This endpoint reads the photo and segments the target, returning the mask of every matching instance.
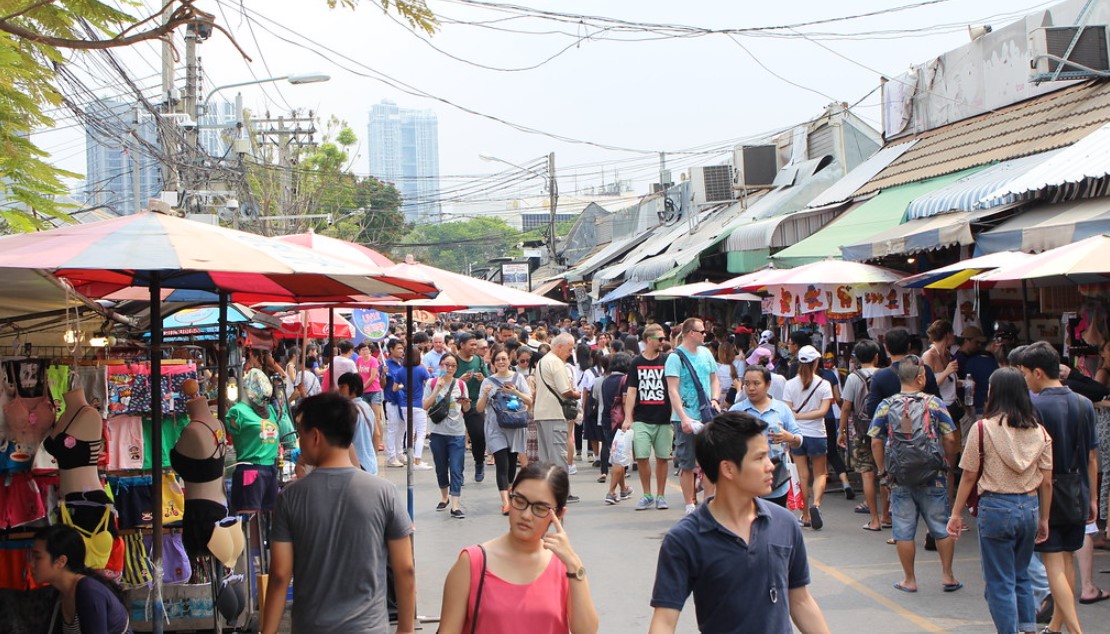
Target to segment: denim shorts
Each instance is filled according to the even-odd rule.
[[[367,403],[372,404],[379,404],[383,403],[384,399],[384,392],[381,390],[371,392],[366,392],[361,396]]]
[[[893,486],[891,490],[890,499],[893,524],[892,534],[895,541],[914,541],[919,517],[924,519],[928,534],[937,539],[948,537],[947,524],[949,513],[947,488],[930,486],[916,487]]]
[[[684,471],[693,471],[697,465],[694,447],[695,434],[684,432],[681,428],[681,423],[677,422],[673,422],[675,431],[674,438],[675,444],[673,457],[677,468]]]
[[[826,456],[828,453],[828,442],[827,438],[821,437],[812,437],[804,436],[801,447],[790,449],[793,456],[808,456],[812,457],[821,456]]]

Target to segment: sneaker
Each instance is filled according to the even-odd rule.
[[[450,511],[450,516],[454,519],[464,519],[465,515],[461,508]]]
[[[436,511],[442,511],[447,509],[448,507],[448,502],[439,502],[436,506]]]
[[[420,463],[416,463],[412,466],[414,470],[431,470],[435,468],[427,463],[422,462]]]
[[[612,493],[608,493],[604,498],[605,504],[610,505],[614,505],[618,504],[620,500],[616,495]]]
[[[856,496],[854,489],[849,485],[845,485],[843,488],[844,493],[847,500],[854,500]]]
[[[567,498],[567,502],[568,504],[573,503],[577,503],[581,500],[578,496],[572,495],[568,495]]]
[[[396,458],[387,461],[386,466],[392,468],[399,468],[405,466],[397,459]]]
[[[620,497],[621,501],[630,499],[633,495],[633,491],[632,487],[623,487],[620,493]]]
[[[655,498],[655,508],[658,510],[665,510],[669,509],[669,505],[663,496],[659,496]]]
[[[636,511],[640,511],[652,508],[654,504],[654,499],[649,495],[644,495],[640,500],[635,506],[634,508]]]
[[[696,510],[696,505],[692,504],[689,504],[685,505],[685,515],[689,515],[695,512]]]
[[[592,466],[596,468],[602,467],[601,466],[601,461],[599,460],[595,460],[592,462]]]
[[[568,466],[567,464],[567,469],[568,475],[574,475],[578,472],[576,464],[569,464]]]
[[[810,525],[815,530],[820,530],[823,526],[823,521],[819,507],[814,506],[810,508]]]
[[[475,469],[474,481],[481,483],[484,479],[484,469]]]

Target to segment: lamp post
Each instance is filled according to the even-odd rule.
[[[225,89],[265,83],[277,82],[285,80],[294,85],[325,82],[330,80],[330,76],[322,73],[307,73],[259,79],[222,85],[216,87],[210,91],[203,102],[205,113],[207,113],[208,105],[213,96],[218,92]]]
[[[502,163],[546,180],[549,197],[549,206],[550,214],[549,218],[548,237],[549,257],[553,265],[558,266],[556,251],[556,225],[558,194],[555,166],[555,153],[548,153],[547,175],[545,176],[534,170],[494,156],[480,154],[479,159]]]

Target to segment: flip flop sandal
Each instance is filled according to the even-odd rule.
[[[942,584],[943,592],[954,592],[959,590],[963,588],[964,586],[962,582],[958,582],[954,584]],[[1110,595],[1107,596],[1110,598]]]
[[[906,587],[899,583],[896,583],[892,586],[897,590],[908,593],[916,593],[918,589],[911,589]]]
[[[1110,599],[1110,593],[1106,592],[1105,590],[1099,589],[1099,593],[1096,597],[1088,599],[1079,598],[1079,603],[1086,605],[1097,603],[1105,600]]]
[[[866,524],[862,526],[863,530],[875,532],[880,532],[883,530],[880,528],[873,528],[868,525],[870,524]]]
[[[889,538],[886,540],[886,544],[891,545],[896,545],[897,541],[893,539],[895,538]]]
[[[855,505],[854,512],[860,514],[870,514],[870,510],[868,505],[864,503],[864,504]]]

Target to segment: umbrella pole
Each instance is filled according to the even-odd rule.
[[[1032,343],[1031,334],[1030,319],[1028,310],[1027,287],[1027,280],[1023,278],[1021,282],[1022,298],[1022,310],[1025,332],[1026,343],[1028,344]]]
[[[219,296],[219,338],[217,348],[218,379],[217,384],[217,417],[221,422],[225,419],[227,411],[226,391],[227,387],[228,357],[229,346],[227,341],[228,333],[228,307],[229,297],[227,292],[220,291]]]
[[[163,581],[163,539],[162,492],[161,482],[163,477],[162,454],[162,407],[161,366],[162,326],[160,304],[161,281],[159,272],[153,272],[149,283],[150,301],[150,350],[151,396],[152,485],[151,489],[153,537],[152,542],[152,556],[154,572],[154,589],[152,623],[154,634],[161,634],[164,630],[164,607],[162,595]]]
[[[406,465],[407,479],[407,503],[410,519],[414,520],[414,492],[413,445],[414,441],[413,400],[413,367],[411,361],[411,348],[413,336],[413,307],[409,304],[406,308],[406,342],[405,346],[406,354],[405,364],[406,368],[406,453],[407,461]]]
[[[325,391],[331,391],[337,383],[338,377],[335,376],[334,360],[336,356],[335,339],[334,334],[335,330],[334,325],[334,308],[329,306],[329,328],[328,335],[330,355],[329,356],[329,368],[327,376],[330,377],[329,385]]]

